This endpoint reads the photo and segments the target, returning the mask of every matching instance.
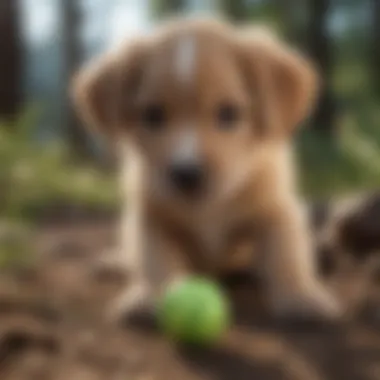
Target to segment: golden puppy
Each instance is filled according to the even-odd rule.
[[[215,275],[226,266],[234,252],[249,242],[260,244],[261,262],[274,312],[281,315],[297,313],[335,318],[341,311],[339,305],[317,278],[306,217],[295,188],[292,159],[291,136],[297,126],[308,114],[315,98],[317,83],[316,75],[308,62],[269,33],[256,28],[244,29],[209,20],[179,20],[108,53],[78,74],[74,86],[74,98],[83,119],[114,142],[120,158],[123,190],[127,204],[122,223],[121,261],[130,272],[133,281],[118,300],[113,312],[117,315],[126,315],[141,307],[151,306],[167,284],[190,273]]]

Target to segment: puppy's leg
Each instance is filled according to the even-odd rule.
[[[301,315],[312,317],[335,318],[341,314],[341,308],[333,296],[322,284],[317,277],[317,271],[306,215],[301,205],[294,201],[276,204],[276,208],[269,218],[265,239],[267,252],[265,252],[266,271],[271,298],[275,313],[282,315]]]
[[[141,259],[140,254],[145,237],[145,229],[143,225],[145,217],[146,195],[144,177],[146,176],[144,164],[140,154],[129,140],[121,140],[117,146],[117,151],[121,161],[119,181],[120,191],[123,197],[120,223],[118,229],[117,246],[110,250],[108,255],[99,263],[100,268],[113,269],[125,272],[128,274],[138,271],[141,266]]]
[[[117,298],[110,311],[110,319],[114,321],[123,320],[141,311],[151,313],[154,311],[156,301],[169,284],[179,280],[188,273],[188,268],[180,249],[177,244],[156,229],[149,228],[148,231],[144,231],[145,237],[141,242],[139,247],[141,250],[139,255],[133,263],[130,279],[128,286]]]

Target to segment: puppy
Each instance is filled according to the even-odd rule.
[[[291,135],[311,110],[317,93],[317,76],[307,60],[283,44],[269,32],[258,28],[236,28],[225,23],[209,20],[177,20],[156,31],[126,44],[103,56],[78,73],[74,83],[74,99],[82,119],[113,142],[120,158],[123,195],[127,203],[121,230],[121,261],[130,273],[132,283],[119,298],[112,310],[115,316],[126,316],[141,308],[153,306],[157,297],[168,285],[192,272],[215,277],[233,261],[234,253],[249,250],[250,246],[260,247],[260,263],[267,285],[269,299],[276,316],[302,315],[334,318],[340,315],[342,308],[317,278],[306,216],[296,189],[292,158]]]

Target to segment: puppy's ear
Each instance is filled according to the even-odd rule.
[[[265,128],[280,130],[286,133],[291,133],[309,115],[316,100],[319,84],[318,76],[311,63],[297,52],[288,47],[269,31],[262,28],[251,28],[240,35],[245,63],[252,89],[258,99],[258,106],[262,114],[260,120],[265,124]]]
[[[141,61],[143,54],[143,44],[136,43],[132,45],[119,48],[113,52],[104,55],[96,59],[80,70],[74,78],[72,85],[72,99],[80,117],[86,125],[109,137],[113,137],[119,128],[129,122],[125,117],[132,106],[132,102],[131,95],[137,83],[138,72],[141,67]]]

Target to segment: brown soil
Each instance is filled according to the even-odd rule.
[[[102,315],[110,298],[126,281],[120,272],[99,270],[99,260],[107,254],[105,250],[113,244],[113,222],[43,227],[36,243],[41,256],[33,269],[3,274],[0,278],[0,374],[2,380],[43,379],[94,380],[102,379],[129,380],[162,380],[212,379],[219,380],[272,379],[307,380],[330,379],[339,380],[380,379],[380,284],[374,281],[370,285],[359,269],[333,275],[332,283],[350,305],[351,313],[349,319],[334,326],[276,324],[270,320],[257,285],[252,281],[234,281],[228,287],[235,306],[236,323],[219,345],[209,349],[181,347],[170,342],[150,325],[116,326],[105,323]]]

